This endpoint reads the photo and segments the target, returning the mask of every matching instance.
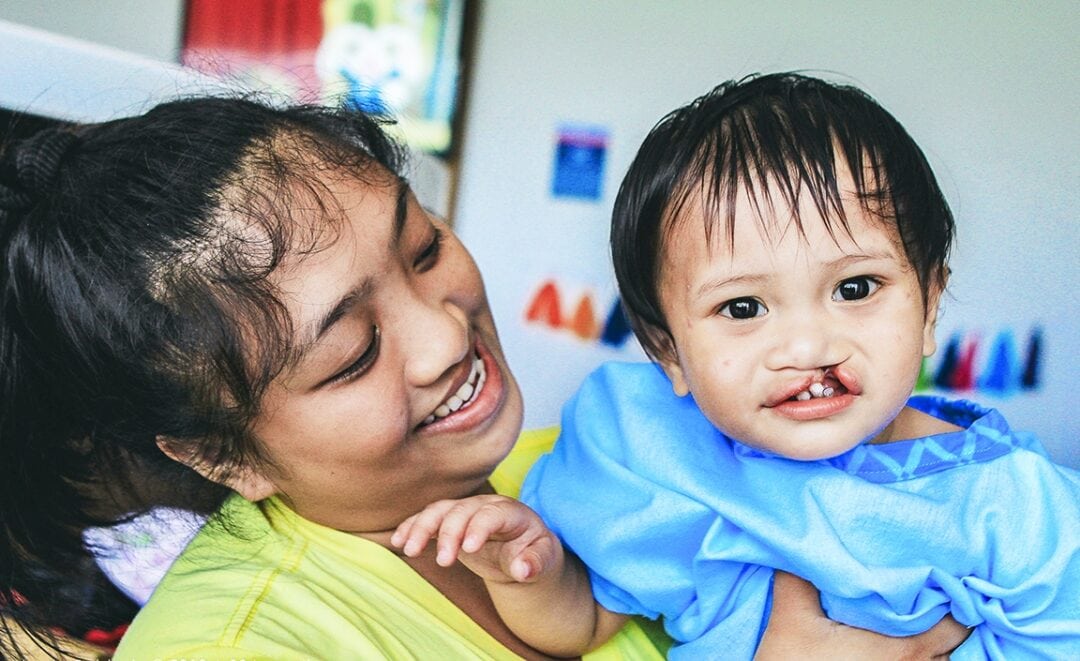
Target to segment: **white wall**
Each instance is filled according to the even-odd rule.
[[[1044,386],[1038,393],[982,402],[1000,406],[1016,427],[1036,429],[1057,459],[1080,467],[1080,431],[1072,406],[1080,369],[1078,185],[1080,181],[1080,147],[1076,116],[1080,101],[1080,5],[1073,0],[1035,2],[754,2],[617,0],[521,2],[484,2],[472,75],[456,216],[459,229],[483,270],[506,350],[525,391],[527,425],[554,424],[562,401],[597,361],[640,353],[607,350],[522,322],[525,307],[540,278],[552,274],[598,293],[602,307],[614,292],[606,248],[609,214],[618,184],[645,132],[665,113],[723,80],[758,71],[801,69],[838,72],[868,91],[897,116],[926,151],[953,206],[959,227],[951,291],[938,331],[942,342],[955,330],[985,332],[987,343],[1000,328],[1045,327]],[[612,135],[602,201],[595,203],[557,201],[549,196],[555,126],[563,119],[607,125]]]
[[[178,62],[184,0],[0,0],[0,19],[38,28],[92,42],[107,45],[156,60]]]

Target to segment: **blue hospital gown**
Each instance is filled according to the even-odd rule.
[[[804,577],[820,589],[822,605],[831,619],[895,636],[923,632],[948,613],[975,630],[952,659],[1080,659],[1080,473],[1051,463],[1034,436],[1011,431],[999,412],[962,401],[913,396],[908,405],[962,427],[963,431],[881,445],[861,445],[835,458],[805,463],[768,455],[733,441],[712,426],[689,397],[677,398],[663,373],[655,365],[612,363],[595,371],[564,409],[561,436],[552,453],[540,459],[528,477],[521,496],[589,567],[595,598],[610,611],[665,617],[665,628],[678,643],[670,658],[751,658],[769,617],[773,567]]]

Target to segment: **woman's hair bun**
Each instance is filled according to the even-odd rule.
[[[43,130],[9,147],[0,165],[0,212],[25,210],[48,193],[57,175],[61,162],[70,152],[78,137],[68,129],[56,127]]]

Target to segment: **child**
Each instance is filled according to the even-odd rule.
[[[663,616],[666,629],[679,643],[671,658],[751,658],[768,621],[774,568],[803,576],[817,586],[829,618],[894,636],[920,632],[947,613],[974,631],[953,658],[1080,658],[1080,475],[1049,461],[1035,438],[1011,431],[999,413],[968,402],[911,396],[923,358],[933,353],[937,306],[947,278],[953,218],[922,152],[894,118],[862,91],[795,74],[775,74],[726,83],[663,119],[646,138],[619,191],[613,218],[612,249],[621,294],[637,337],[657,364],[608,364],[592,374],[564,410],[561,437],[552,454],[535,464],[522,497],[587,567],[596,606],[582,599],[585,581],[572,562],[562,562],[535,522],[521,541],[490,512],[470,518],[467,505],[440,531],[440,547],[476,552],[491,529],[511,548],[500,556],[507,580],[526,580],[552,602],[545,610],[538,601],[514,626],[525,639],[542,636],[543,612],[562,622],[579,617],[595,630],[580,639],[589,646],[613,629],[617,613]],[[439,518],[422,515],[413,524],[433,531]]]

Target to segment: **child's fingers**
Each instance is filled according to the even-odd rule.
[[[456,502],[448,500],[432,503],[420,512],[403,521],[391,536],[391,544],[402,549],[407,557],[416,557],[421,553],[431,538],[436,536],[447,513],[455,506]]]
[[[470,553],[480,550],[490,537],[492,532],[499,529],[504,510],[498,504],[506,499],[499,496],[478,496],[458,501],[444,516],[438,534],[438,550],[435,562],[442,566],[448,566],[457,560],[458,553],[463,550]]]
[[[509,576],[519,582],[532,582],[549,570],[556,566],[561,556],[561,546],[551,534],[538,535],[528,543],[508,545],[505,550],[503,563]]]
[[[530,533],[529,526],[542,527],[538,517],[526,506],[516,501],[499,497],[495,497],[485,502],[472,513],[468,520],[468,524],[463,533],[461,548],[464,552],[473,553],[478,552],[488,540],[506,541],[512,544],[516,542],[519,547],[523,547],[529,543],[533,537]]]

